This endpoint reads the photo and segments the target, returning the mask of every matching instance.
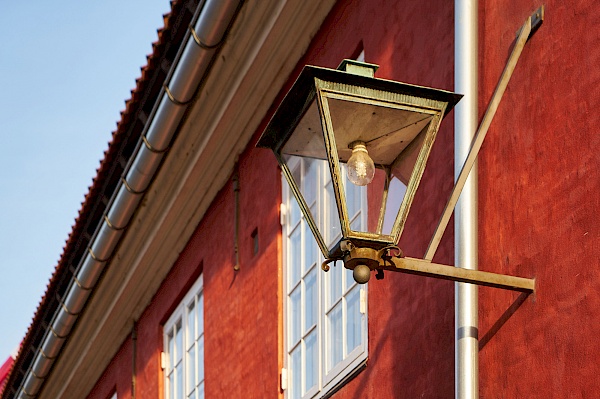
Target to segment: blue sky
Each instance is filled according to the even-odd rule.
[[[0,364],[14,351],[24,336],[60,256],[82,203],[110,140],[120,115],[152,48],[151,43],[157,40],[157,29],[164,27],[162,15],[170,10],[169,0],[113,0],[91,1],[59,0],[47,1],[36,0],[27,2],[9,1],[0,3],[0,144],[0,343]]]

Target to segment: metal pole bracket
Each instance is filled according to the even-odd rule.
[[[528,41],[539,28],[543,22],[544,18],[544,14],[545,8],[542,4],[529,18],[531,25],[530,31],[527,39]],[[516,33],[516,37],[520,37],[519,36],[523,28],[522,26]]]

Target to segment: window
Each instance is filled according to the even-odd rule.
[[[354,370],[365,362],[367,357],[367,334],[366,287],[355,283],[351,271],[344,268],[341,261],[326,274],[321,268],[323,259],[317,244],[288,186],[284,183],[284,204],[287,210],[283,226],[284,238],[284,310],[286,389],[286,399],[321,397],[337,385]],[[326,161],[312,160],[296,156],[289,164],[292,172],[315,219],[324,233],[327,245],[338,241],[341,235],[330,175]],[[345,185],[351,224],[355,226],[366,223],[366,188],[355,186],[346,180]]]
[[[203,308],[203,288],[201,276],[187,294],[168,320],[164,327],[164,344],[165,362],[164,366],[165,394],[165,399],[182,399],[187,398],[204,399],[204,341]]]

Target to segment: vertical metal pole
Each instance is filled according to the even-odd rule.
[[[472,139],[477,129],[478,111],[478,7],[477,0],[455,0],[455,91],[465,96],[455,108],[455,177],[457,177],[468,154]],[[477,285],[464,283],[455,283],[455,399],[474,399],[479,397],[478,384],[479,380],[478,361],[478,291]],[[475,163],[467,180],[455,210],[455,264],[460,267],[476,270],[478,266],[478,241],[477,220],[478,198],[477,173],[477,163]]]

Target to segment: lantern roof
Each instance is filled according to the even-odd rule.
[[[351,71],[351,72],[307,65],[303,69],[292,87],[283,100],[257,143],[257,147],[268,148],[277,151],[290,137],[296,126],[300,123],[306,112],[313,104],[317,92],[315,83],[316,79],[327,82],[372,90],[416,97],[428,100],[443,102],[447,103],[444,115],[448,113],[460,99],[462,95],[447,91],[366,76],[356,73],[356,69],[351,67],[356,63],[350,60],[344,60],[340,67]],[[377,66],[372,64],[359,63],[365,66],[369,67],[374,71]]]

